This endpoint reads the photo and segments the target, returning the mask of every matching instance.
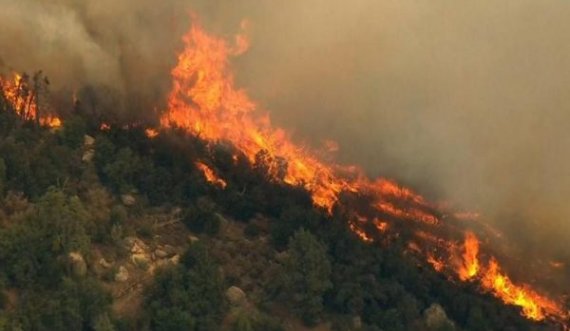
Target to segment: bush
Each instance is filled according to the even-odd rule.
[[[330,280],[331,274],[331,264],[324,245],[320,242],[308,231],[301,229],[295,233],[289,242],[287,251],[288,255],[285,265],[284,283],[283,288],[290,301],[293,310],[307,325],[314,325],[318,320],[324,309],[323,304],[323,294],[333,286]]]
[[[198,233],[205,233],[209,235],[216,235],[219,231],[221,223],[220,216],[217,214],[215,204],[208,198],[203,197],[198,199],[197,203],[191,206],[184,211],[183,222],[191,231]]]
[[[255,224],[249,223],[244,229],[244,235],[249,239],[255,239],[259,236],[260,232],[259,226]]]
[[[189,250],[182,256],[182,264],[166,269],[160,270],[156,275],[154,283],[147,292],[146,298],[151,327],[156,330],[218,330],[225,309],[222,280],[218,265],[211,258],[203,244],[199,243],[191,246]],[[170,324],[171,319],[179,322],[178,326]]]

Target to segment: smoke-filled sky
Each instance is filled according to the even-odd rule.
[[[188,10],[195,11],[209,30],[230,36],[238,30],[240,20],[247,17],[252,45],[250,51],[235,60],[236,78],[271,114],[275,124],[294,130],[294,138],[317,147],[325,138],[339,141],[338,159],[343,162],[361,164],[369,174],[393,177],[439,200],[448,200],[481,212],[523,241],[529,250],[541,250],[545,244],[570,260],[570,202],[570,2],[563,0],[448,1],[390,0],[297,0],[281,1],[259,0],[224,1],[218,0],[183,1],[173,0],[0,0],[0,64],[19,70],[45,69],[55,88],[74,88],[78,85],[109,86],[127,95],[126,104],[135,99],[141,112],[160,99],[168,89],[168,70],[174,65],[181,35],[188,25]]]

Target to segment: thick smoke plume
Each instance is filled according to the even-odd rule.
[[[517,238],[526,254],[547,250],[559,259],[569,261],[570,205],[567,200],[570,195],[570,92],[570,42],[570,2],[563,0],[478,1],[296,0],[281,2],[262,0],[222,1],[84,0],[0,0],[0,58],[5,68],[28,71],[42,68],[53,82],[53,90],[71,90],[87,86],[116,93],[120,102],[111,102],[120,111],[147,113],[159,104],[169,88],[169,75],[184,30],[188,27],[189,11],[194,10],[208,28],[227,36],[236,31],[242,18],[249,19],[252,49],[236,60],[238,82],[252,93],[272,115],[276,123],[295,130],[295,137],[317,146],[327,139],[339,141],[338,160],[363,165],[372,176],[380,174],[395,178],[435,198],[455,202],[468,209],[477,210]]]
[[[182,1],[123,0],[119,1],[101,0],[78,1],[72,0],[53,0],[49,1],[31,0],[0,0],[0,46],[0,61],[2,71],[28,71],[43,70],[51,80],[53,92],[74,91],[93,102],[114,107],[117,112],[142,112],[156,105],[169,88],[169,70],[176,62],[175,51],[181,36],[188,25],[189,6]]]
[[[299,139],[310,139],[315,146],[326,139],[338,140],[340,146],[339,159],[363,165],[372,176],[380,174],[395,178],[435,198],[458,203],[467,209],[480,211],[486,220],[493,221],[520,244],[521,255],[531,259],[532,254],[545,252],[561,260],[570,261],[570,250],[567,243],[570,238],[570,153],[570,44],[568,40],[570,3],[562,0],[532,1],[374,1],[370,0],[344,1],[313,0],[309,1],[288,1],[280,5],[270,1],[252,1],[244,6],[252,23],[252,49],[239,62],[241,69],[237,76],[272,114],[276,122],[294,129]]]

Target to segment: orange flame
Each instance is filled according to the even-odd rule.
[[[521,286],[515,285],[506,274],[502,273],[498,262],[492,258],[486,271],[482,279],[482,286],[504,301],[506,303],[521,307],[524,315],[529,318],[535,320],[542,320],[547,316],[562,316],[568,318],[567,312],[557,303],[550,299],[540,295],[525,285]]]
[[[151,128],[149,128],[145,130],[145,134],[148,138],[152,139],[158,136],[159,134],[160,133],[156,130]]]
[[[475,234],[471,232],[467,232],[464,245],[463,246],[464,251],[462,257],[463,255],[463,262],[458,271],[460,279],[464,281],[468,280],[476,276],[479,271],[479,263],[478,259],[479,247],[479,242]]]
[[[467,232],[463,248],[463,260],[457,271],[460,279],[464,281],[478,277],[481,287],[490,292],[505,303],[521,307],[523,315],[532,320],[542,320],[549,316],[560,317],[565,320],[569,317],[560,304],[546,297],[539,294],[526,285],[515,285],[506,274],[502,272],[500,267],[496,259],[492,257],[486,267],[482,266],[478,258],[479,248],[479,241],[473,232]],[[437,269],[433,262],[429,262]]]
[[[363,241],[367,243],[371,243],[374,241],[372,237],[370,236],[363,230],[353,223],[351,223],[350,222],[349,227],[352,231],[354,233]]]
[[[208,182],[216,185],[222,188],[223,190],[227,185],[227,183],[222,179],[217,176],[212,169],[205,164],[201,162],[196,162],[195,164],[197,168],[201,171]]]
[[[443,271],[445,267],[445,263],[444,261],[439,259],[432,254],[431,253],[427,255],[427,262],[431,264],[436,271],[441,272]]]
[[[40,125],[55,128],[59,127],[63,124],[57,116],[49,114],[38,116],[37,95],[29,86],[29,82],[22,76],[14,72],[12,80],[0,76],[0,92],[9,104],[13,111],[25,120],[35,120],[37,119]]]
[[[236,37],[236,46],[230,45],[223,39],[208,35],[198,24],[194,24],[183,38],[186,48],[178,55],[178,65],[172,70],[173,86],[168,99],[168,111],[163,114],[160,122],[163,127],[180,127],[193,134],[210,141],[230,141],[254,163],[262,162],[270,177],[274,180],[305,188],[311,195],[313,203],[331,213],[342,192],[361,193],[371,197],[373,208],[382,215],[393,218],[421,222],[423,226],[435,227],[441,225],[441,219],[434,213],[437,209],[426,202],[422,196],[389,180],[384,179],[370,180],[358,167],[324,164],[311,151],[294,144],[284,130],[273,127],[267,115],[258,113],[257,105],[252,101],[244,90],[235,87],[234,77],[229,67],[229,58],[245,52],[249,43],[244,35]],[[463,260],[458,271],[461,279],[478,279],[485,289],[490,291],[506,303],[521,306],[526,317],[539,320],[548,315],[562,320],[567,316],[560,306],[530,290],[512,284],[507,276],[500,273],[496,262],[484,269],[478,259],[479,241],[473,233],[468,232],[461,256]],[[444,260],[432,254],[425,254],[423,249],[415,242],[410,242],[408,247],[411,251],[421,255],[439,271],[447,270]],[[369,220],[358,216],[356,221],[349,222],[349,228],[364,242],[374,242],[373,238],[361,224]],[[222,185],[223,181],[205,164],[197,163],[197,167],[201,170],[208,181]],[[383,232],[388,229],[388,222],[372,221],[378,231]],[[447,249],[454,246],[441,238],[432,242]]]

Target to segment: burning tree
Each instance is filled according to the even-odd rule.
[[[11,80],[0,76],[0,89],[2,97],[2,111],[12,111],[25,121],[35,121],[37,125],[42,125],[50,127],[57,127],[61,126],[61,121],[58,117],[53,115],[50,109],[48,100],[50,83],[48,79],[41,70],[35,73],[31,76],[25,73],[21,74],[14,74]]]

